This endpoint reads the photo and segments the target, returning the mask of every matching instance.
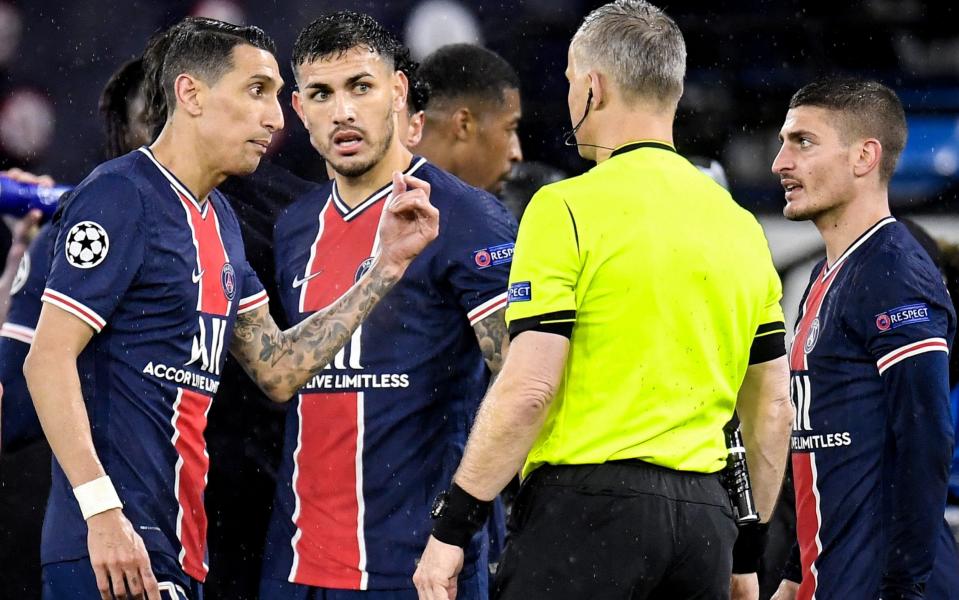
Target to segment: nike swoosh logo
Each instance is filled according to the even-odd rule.
[[[205,268],[204,270],[201,270],[198,274],[195,269],[192,274],[192,279],[193,283],[199,283],[202,279],[203,276],[205,272]]]
[[[293,289],[298,288],[308,281],[322,274],[323,270],[317,272],[303,278],[299,278],[299,276],[295,276],[292,285]]]

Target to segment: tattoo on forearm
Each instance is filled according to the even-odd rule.
[[[480,348],[493,376],[498,374],[502,366],[509,343],[508,330],[505,321],[505,307],[481,320],[473,326]]]
[[[265,307],[238,316],[231,351],[261,388],[273,397],[291,395],[331,361],[335,355],[349,340],[352,334],[376,305],[398,281],[400,277],[387,277],[374,270],[364,279],[333,304],[286,331],[280,331]]]

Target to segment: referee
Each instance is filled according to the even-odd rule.
[[[619,0],[592,11],[575,34],[568,53],[569,109],[580,154],[598,165],[583,175],[541,188],[524,214],[511,271],[507,317],[512,343],[503,369],[483,402],[452,485],[434,502],[434,529],[413,579],[422,600],[455,597],[456,573],[464,561],[462,549],[485,519],[490,501],[520,468],[525,479],[512,516],[511,533],[494,585],[494,597],[527,600],[534,598],[727,598],[736,528],[719,474],[727,455],[722,427],[738,410],[758,509],[764,521],[769,516],[781,483],[793,413],[789,398],[780,284],[760,225],[719,186],[674,151],[672,124],[683,86],[686,50],[681,31],[661,10],[642,1]]]

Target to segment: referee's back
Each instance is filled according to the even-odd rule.
[[[781,355],[770,334],[783,331],[780,284],[761,228],[753,216],[737,205],[727,192],[662,141],[628,144],[584,175],[546,186],[532,200],[520,229],[510,280],[510,303],[507,315],[512,336],[529,329],[571,328],[568,362],[545,424],[528,457],[525,474],[544,464],[595,464],[615,460],[636,459],[677,470],[710,473],[723,469],[727,452],[722,427],[731,418],[747,365]]]

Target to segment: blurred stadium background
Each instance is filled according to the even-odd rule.
[[[959,237],[959,57],[959,34],[954,26],[959,10],[954,3],[916,0],[805,1],[745,0],[733,3],[674,0],[658,2],[678,21],[685,34],[689,52],[687,87],[677,122],[676,141],[682,153],[717,158],[725,165],[735,198],[762,217],[783,275],[817,248],[818,240],[811,226],[784,223],[779,214],[783,194],[769,170],[788,98],[802,83],[831,72],[875,77],[899,91],[909,115],[910,139],[892,186],[894,208],[901,214],[921,215],[917,220],[938,237]],[[54,175],[60,181],[77,183],[101,158],[102,133],[95,110],[98,94],[114,68],[140,51],[148,35],[190,13],[259,25],[276,38],[285,78],[292,82],[287,60],[297,31],[308,21],[326,11],[345,8],[368,12],[402,36],[419,58],[445,42],[466,41],[480,43],[504,55],[521,73],[525,115],[520,132],[526,157],[576,174],[588,166],[560,142],[568,124],[564,71],[567,42],[583,16],[603,0],[29,0],[0,0],[0,167],[18,166]],[[290,109],[286,129],[272,150],[275,160],[304,176],[322,180],[324,171]]]

